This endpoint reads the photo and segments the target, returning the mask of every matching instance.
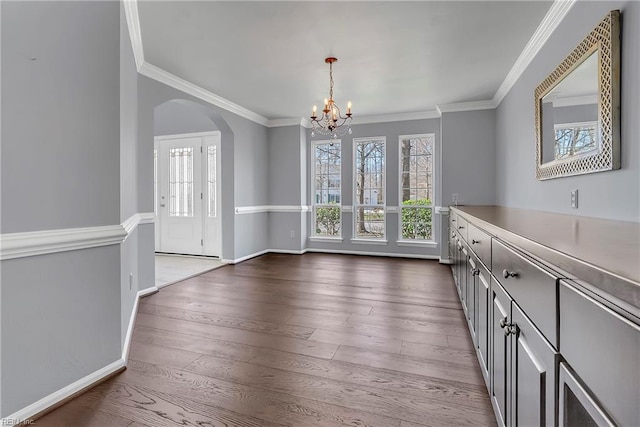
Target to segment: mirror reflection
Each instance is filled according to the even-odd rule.
[[[598,51],[596,50],[574,69],[540,100],[541,104],[542,163],[564,160],[569,158],[597,152],[599,148],[598,113]]]

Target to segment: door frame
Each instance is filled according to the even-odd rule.
[[[217,229],[218,241],[217,247],[207,252],[206,249],[211,247],[211,242],[204,242],[202,246],[202,256],[216,256],[222,260],[223,235],[222,218],[222,189],[221,182],[222,172],[221,168],[222,164],[221,155],[221,131],[207,131],[205,132],[198,132],[166,135],[154,136],[154,225],[155,235],[154,248],[160,247],[161,240],[159,211],[160,197],[160,185],[158,185],[160,177],[160,156],[158,146],[162,141],[169,140],[193,138],[201,138],[202,155],[201,156],[201,168],[202,192],[204,195],[207,181],[205,148],[211,145],[217,145],[216,156],[216,207],[218,219]],[[204,241],[205,235],[205,230],[208,228],[206,210],[206,203],[202,203],[202,238]],[[220,255],[210,255],[215,251]],[[212,137],[216,139],[213,144],[211,142]]]

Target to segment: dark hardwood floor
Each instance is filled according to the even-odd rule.
[[[495,420],[457,296],[449,268],[434,261],[323,254],[287,255],[269,254],[232,266],[227,266],[171,286],[141,300],[127,370],[34,422],[38,426],[295,426],[369,426],[392,427],[449,426],[495,426]]]

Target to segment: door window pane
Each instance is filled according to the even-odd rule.
[[[193,167],[194,163],[193,148],[189,147],[182,147],[169,149],[169,216],[180,217],[194,217],[194,196]]]
[[[216,181],[216,163],[217,155],[216,146],[209,146],[207,149],[207,185],[208,207],[208,217],[216,217],[217,213],[217,204]]]

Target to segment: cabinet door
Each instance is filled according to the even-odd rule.
[[[520,426],[553,426],[556,412],[555,385],[555,367],[557,354],[553,348],[525,315],[516,303],[512,303],[512,327],[510,328],[512,340],[512,378],[511,391],[512,417],[513,425]]]
[[[489,388],[489,323],[490,301],[490,274],[481,264],[479,267],[479,273],[477,277],[476,290],[476,301],[477,323],[476,329],[477,339],[477,344],[479,352],[480,363],[484,378]]]
[[[468,259],[468,254],[467,250],[463,244],[460,259],[459,273],[460,291],[460,295],[465,315],[468,313],[467,300],[467,281]]]
[[[467,308],[467,317],[472,335],[473,340],[477,346],[476,327],[477,322],[476,319],[477,316],[476,311],[476,290],[479,271],[479,261],[472,252],[469,252],[467,267],[468,267],[467,276],[467,284],[466,286],[467,290],[466,294]]]
[[[510,393],[509,375],[510,369],[510,338],[505,335],[504,330],[504,325],[509,324],[511,320],[510,312],[511,302],[510,298],[495,279],[492,278],[491,285],[491,363],[490,367],[491,385],[491,397],[496,415],[497,420],[499,425],[504,426],[511,425],[508,421],[508,397]]]

